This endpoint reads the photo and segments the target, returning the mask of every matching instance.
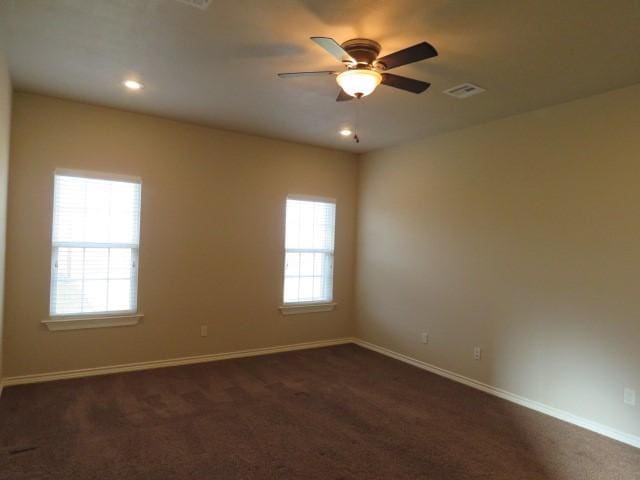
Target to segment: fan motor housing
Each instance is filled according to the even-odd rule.
[[[359,63],[371,65],[378,56],[381,48],[380,44],[374,40],[362,38],[355,38],[346,41],[340,46]]]

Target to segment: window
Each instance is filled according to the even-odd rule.
[[[99,176],[56,170],[54,185],[50,314],[54,316],[75,316],[103,314],[133,313],[137,311],[137,282],[141,189],[140,181],[127,178]]]
[[[304,197],[288,197],[286,204],[285,257],[284,292],[284,304],[309,303],[322,303],[331,302],[333,298],[333,270],[334,248],[335,216],[336,205],[334,201]]]

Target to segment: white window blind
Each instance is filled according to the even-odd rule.
[[[54,316],[100,314],[132,313],[137,311],[137,284],[141,193],[140,181],[103,178],[56,172],[54,186],[50,314]]]
[[[285,253],[284,304],[331,302],[333,298],[333,274],[335,219],[336,206],[334,201],[324,200],[308,199],[301,197],[288,197],[286,205]]]

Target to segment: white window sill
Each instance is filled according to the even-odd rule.
[[[122,315],[87,317],[74,317],[70,318],[62,317],[46,319],[41,322],[51,331],[74,330],[78,329],[101,328],[137,325],[144,315],[140,314],[124,314]]]
[[[335,303],[311,303],[307,304],[286,304],[279,307],[279,309],[282,315],[292,315],[310,313],[325,312],[332,311],[336,308],[337,304]]]

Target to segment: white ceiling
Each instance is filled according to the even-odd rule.
[[[610,90],[640,82],[640,0],[453,0],[214,0],[205,12],[174,0],[3,0],[0,4],[0,29],[15,88],[288,140],[362,152]],[[439,57],[393,70],[398,74],[430,81],[433,87],[419,96],[383,86],[360,103],[360,145],[337,135],[338,129],[355,121],[355,101],[336,103],[337,85],[332,77],[278,79],[275,73],[283,71],[334,69],[340,65],[310,40],[309,36],[332,36],[339,42],[355,37],[369,37],[382,43],[382,55],[427,40],[439,50]],[[466,81],[487,89],[486,93],[464,100],[447,97],[441,91]],[[140,93],[126,92],[119,82],[128,77],[139,78],[146,86]]]

